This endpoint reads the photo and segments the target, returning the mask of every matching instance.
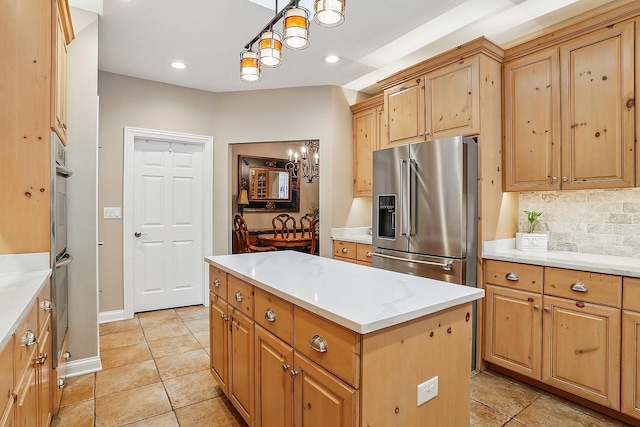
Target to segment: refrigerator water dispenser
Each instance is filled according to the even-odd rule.
[[[396,207],[396,195],[378,195],[378,225],[377,234],[379,238],[395,239],[396,234],[396,223],[395,219]]]

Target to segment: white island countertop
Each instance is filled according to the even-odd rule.
[[[441,311],[462,304],[483,298],[484,290],[389,271],[292,251],[269,252],[204,257],[206,262],[262,289],[360,334],[365,334]]]

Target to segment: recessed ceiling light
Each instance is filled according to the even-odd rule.
[[[184,69],[186,68],[186,64],[182,63],[184,62],[175,61],[171,63],[171,65],[172,67],[178,69]]]
[[[338,56],[334,55],[329,55],[324,58],[325,62],[330,63],[335,63],[341,60],[340,59]]]

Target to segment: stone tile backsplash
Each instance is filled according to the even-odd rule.
[[[536,231],[548,231],[548,250],[623,256],[640,258],[640,188],[626,189],[587,190],[548,192],[523,192],[519,194],[519,230],[524,231],[528,223],[524,210],[542,211]]]

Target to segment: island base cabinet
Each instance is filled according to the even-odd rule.
[[[622,372],[622,412],[627,415],[640,419],[640,313],[623,311],[623,315]]]
[[[210,326],[209,330],[210,336],[210,371],[218,383],[225,395],[228,395],[228,366],[229,362],[228,357],[229,350],[228,343],[229,319],[228,314],[228,305],[224,300],[214,293],[210,291],[210,297],[209,318]]]
[[[361,426],[371,427],[404,426],[437,427],[444,426],[468,426],[470,422],[470,382],[472,326],[472,304],[468,303],[426,317],[368,334],[363,337],[362,357],[361,398]],[[438,396],[420,406],[416,406],[417,385],[438,376]]]
[[[296,427],[358,427],[358,390],[354,389],[304,357],[295,352],[294,357],[294,410]]]
[[[229,393],[229,398],[245,421],[251,426],[252,422],[254,398],[254,330],[254,321],[245,316],[238,311],[234,309],[231,314],[231,325],[229,334],[230,358]]]
[[[620,407],[620,349],[621,321],[619,309],[545,296],[544,301],[544,342],[549,344],[545,351],[547,357],[543,357],[543,382],[557,388],[619,411]]]

